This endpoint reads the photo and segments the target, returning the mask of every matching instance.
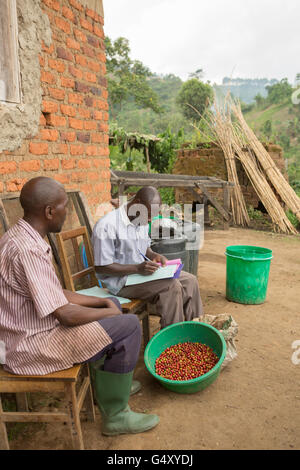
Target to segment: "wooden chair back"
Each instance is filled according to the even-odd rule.
[[[89,287],[99,286],[95,270],[93,256],[90,239],[86,227],[84,226],[79,228],[58,233],[56,235],[59,256],[61,262],[64,281],[67,289],[76,292],[74,281],[89,276]],[[77,271],[72,273],[68,255],[65,244],[67,240],[71,240],[74,252],[75,259],[75,263],[77,267]],[[80,254],[80,248],[78,240],[79,238],[83,238],[83,243],[85,250],[88,263],[88,267],[84,269]]]

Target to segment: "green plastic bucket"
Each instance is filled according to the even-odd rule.
[[[195,393],[206,388],[216,380],[220,372],[222,364],[226,355],[226,344],[222,335],[218,330],[211,326],[203,323],[190,321],[188,322],[176,323],[165,328],[152,337],[145,350],[144,357],[145,365],[152,376],[159,381],[162,386],[176,393],[187,394]],[[171,346],[189,341],[190,342],[199,342],[211,347],[219,359],[218,363],[207,373],[195,379],[183,381],[179,381],[166,379],[155,373],[155,362],[162,352]]]
[[[253,246],[237,246],[230,246],[226,248],[227,263],[226,284],[226,298],[231,301],[243,304],[261,304],[265,302],[266,298],[269,275],[271,259],[273,258],[272,254],[272,250],[265,248]]]

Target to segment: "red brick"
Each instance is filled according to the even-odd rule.
[[[46,122],[48,126],[59,127],[65,127],[66,125],[66,118],[62,116],[56,115],[49,113],[51,114],[46,115]]]
[[[70,151],[71,155],[83,155],[84,153],[84,147],[81,145],[70,145]]]
[[[103,192],[105,189],[105,183],[102,182],[97,184],[94,187],[94,191],[98,193]]]
[[[91,86],[90,89],[91,92],[95,95],[100,96],[98,97],[102,96],[102,90],[100,88]]]
[[[52,159],[48,160],[44,160],[44,170],[58,170],[59,168],[59,159]]]
[[[84,98],[85,104],[86,106],[90,107],[94,106],[94,99],[91,97],[87,96]]]
[[[103,141],[103,134],[97,133],[93,134],[92,135],[92,142],[95,143],[102,143]]]
[[[59,58],[73,62],[74,59],[72,53],[69,51],[61,47],[57,47],[56,51],[57,53],[57,57]]]
[[[87,130],[96,130],[97,128],[97,123],[93,121],[85,121],[84,124],[84,128]]]
[[[82,67],[86,67],[87,65],[87,58],[84,56],[80,55],[76,55],[76,63],[82,66]]]
[[[99,62],[104,63],[106,62],[106,57],[105,53],[101,52],[98,52],[96,56]]]
[[[75,82],[75,90],[80,93],[88,93],[90,91],[90,87],[87,85],[79,82]]]
[[[0,183],[0,192],[1,194],[4,190],[4,185],[1,181]]]
[[[46,124],[46,120],[44,115],[42,114],[41,113],[39,124],[40,122],[40,126],[45,126]]]
[[[96,158],[98,159],[93,159],[93,163],[96,168],[104,167],[105,166],[103,162],[105,161],[101,158]]]
[[[83,96],[77,93],[69,93],[68,98],[68,102],[72,104],[82,104],[83,102]]]
[[[49,67],[59,72],[59,73],[63,73],[65,69],[65,64],[63,62],[50,58],[49,57],[48,62]]]
[[[103,39],[104,37],[104,35],[103,28],[99,27],[95,24],[94,25],[94,33],[99,37]]]
[[[94,83],[96,83],[97,79],[95,74],[91,72],[84,72],[84,79],[87,81]]]
[[[78,113],[80,116],[85,118],[88,119],[90,118],[90,110],[89,110],[85,108],[78,108]]]
[[[84,9],[83,5],[76,0],[69,0],[69,4],[76,9],[82,12]]]
[[[83,42],[87,42],[87,36],[81,31],[77,29],[74,29],[75,36],[77,40]]]
[[[60,9],[60,5],[59,1],[55,0],[43,0],[44,4],[48,7],[56,11],[59,11]]]
[[[105,107],[105,102],[102,100],[97,100],[99,99],[95,100],[94,105],[96,107],[99,109],[103,110]]]
[[[99,180],[99,176],[98,172],[89,172],[88,175],[88,180],[91,181],[97,181]]]
[[[80,50],[80,46],[79,42],[78,42],[72,38],[70,37],[68,37],[66,43],[67,47],[68,47],[72,49]]]
[[[54,175],[54,179],[62,184],[66,184],[69,183],[70,178],[69,175],[64,174],[60,174],[58,175]]]
[[[104,121],[108,121],[109,119],[109,115],[106,111],[104,114],[103,112],[103,119]]]
[[[46,113],[54,113],[58,111],[58,104],[54,102],[50,101],[43,101],[42,104],[42,111]]]
[[[84,18],[80,18],[80,23],[83,28],[91,32],[93,32],[93,24],[85,19]]]
[[[96,57],[95,56],[95,53],[93,49],[90,47],[84,44],[83,46],[82,44],[82,50],[84,54],[92,58]]]
[[[69,68],[69,70],[70,74],[79,79],[82,79],[83,77],[83,73],[80,69],[73,67],[75,66],[70,65]]]
[[[67,7],[63,6],[62,11],[63,16],[73,22],[74,22],[75,18],[75,16],[71,9],[70,9]]]
[[[5,162],[1,162],[0,160],[0,174],[4,174],[15,173],[17,169],[17,166],[15,162],[11,161]]]
[[[56,99],[59,100],[64,100],[65,94],[65,90],[54,88],[50,88],[49,86],[49,93],[51,97]]]
[[[61,110],[62,114],[63,114],[74,117],[76,114],[76,108],[73,107],[68,105],[62,104],[61,105]]]
[[[83,121],[78,119],[72,118],[70,117],[69,121],[70,127],[75,129],[82,130],[83,128]]]
[[[85,169],[87,168],[91,168],[92,164],[92,161],[87,159],[82,159],[77,162],[77,168]]]
[[[70,34],[71,30],[70,24],[66,21],[59,17],[55,17],[55,23],[58,28],[65,32],[65,33]]]
[[[57,81],[56,80],[52,73],[41,70],[41,81],[44,82],[51,84],[53,84]]]
[[[78,132],[77,135],[77,140],[83,143],[89,143],[90,141],[90,135],[91,134],[87,133]]]
[[[77,182],[81,182],[86,181],[86,174],[82,172],[73,172],[71,176],[71,180]]]
[[[72,79],[64,77],[61,77],[61,86],[65,87],[66,88],[74,88],[75,86],[75,81]]]
[[[58,135],[59,135],[57,130],[55,129],[42,129],[41,132],[41,136],[42,140],[53,141],[57,141],[58,139]]]
[[[101,47],[100,46],[100,42],[96,37],[92,36],[87,36],[88,43],[94,47],[97,48]]]
[[[69,159],[67,160],[63,160],[61,163],[62,169],[74,169],[76,166],[76,159]]]
[[[39,160],[30,160],[28,161],[24,161],[19,164],[20,171],[31,172],[35,171],[39,171],[41,165]]]
[[[95,146],[87,146],[86,149],[86,155],[90,156],[94,156],[98,154],[98,148]]]
[[[66,144],[54,144],[52,147],[52,152],[55,154],[61,154],[68,155],[69,150],[68,149],[68,145]]]
[[[97,62],[92,61],[88,61],[87,64],[88,68],[93,71],[95,72],[99,72],[101,67],[100,68],[100,64]]]
[[[74,142],[76,139],[76,133],[73,131],[65,131],[67,132],[62,132],[60,133],[62,142],[63,141]]]
[[[6,191],[9,192],[16,192],[21,191],[22,187],[23,187],[27,180],[27,179],[16,178],[12,180],[7,182],[6,183]]]
[[[94,109],[93,114],[94,119],[98,120],[102,120],[102,112],[95,110]]]
[[[29,152],[35,155],[47,155],[48,153],[48,144],[46,143],[40,143],[30,142],[29,147]]]
[[[109,131],[109,127],[107,123],[99,123],[98,125],[99,131],[103,132],[107,132]]]

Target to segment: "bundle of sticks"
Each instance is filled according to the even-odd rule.
[[[231,196],[231,204],[234,223],[244,226],[249,225],[250,221],[242,191],[240,186],[236,168],[236,157],[240,160],[247,175],[253,187],[271,218],[274,225],[274,229],[281,232],[297,234],[297,231],[288,218],[269,182],[270,181],[282,199],[300,220],[300,200],[283,176],[268,153],[245,121],[239,103],[235,103],[228,97],[222,107],[215,101],[214,112],[210,113],[206,121],[217,143],[223,151],[228,173],[228,180],[236,184]],[[238,122],[233,123],[231,117],[232,111]]]

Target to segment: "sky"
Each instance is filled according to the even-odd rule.
[[[141,61],[157,74],[175,74],[185,81],[189,74],[201,68],[205,71],[204,80],[209,80],[213,83],[221,83],[224,76],[235,78],[287,78],[294,84],[296,74],[300,71],[300,0],[295,0],[103,0],[105,20],[105,34],[112,39],[122,36],[129,39],[132,59],[137,59]]]

